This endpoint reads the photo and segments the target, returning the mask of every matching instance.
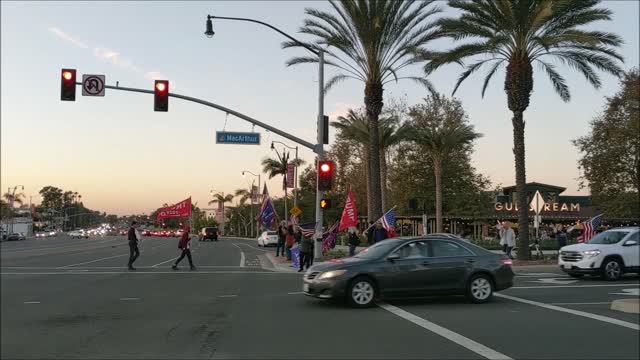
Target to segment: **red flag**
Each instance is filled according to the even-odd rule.
[[[159,209],[156,221],[159,222],[166,218],[189,217],[191,216],[191,198],[188,198],[174,205],[167,207]]]
[[[287,174],[286,178],[287,184],[287,188],[294,188],[295,172],[295,165],[293,164],[288,164],[287,167]]]
[[[355,200],[354,196],[350,188],[348,194],[348,195],[342,215],[338,231],[341,231],[348,228],[357,226],[358,221],[357,216],[357,212]]]

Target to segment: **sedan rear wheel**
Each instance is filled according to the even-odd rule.
[[[488,275],[480,274],[472,277],[468,283],[467,294],[470,300],[474,303],[484,303],[488,302],[491,298],[493,294],[493,287],[492,282]]]
[[[360,277],[353,280],[350,285],[347,292],[347,299],[350,305],[354,307],[363,308],[373,305],[375,298],[376,293],[374,284],[371,280],[365,277]]]

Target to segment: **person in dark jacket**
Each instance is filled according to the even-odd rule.
[[[369,227],[367,231],[367,239],[368,245],[372,245],[374,244],[374,240],[373,235],[375,229],[373,225],[373,222],[369,222]]]
[[[286,228],[284,224],[284,222],[282,222],[280,226],[278,228],[278,241],[276,247],[276,257],[280,256],[279,255],[282,250],[282,256],[286,255],[285,254],[285,242]]]
[[[177,260],[172,267],[173,270],[178,270],[178,265],[183,258],[187,256],[190,266],[191,271],[197,269],[193,264],[192,258],[190,250],[190,225],[186,225],[184,231],[180,239],[178,248],[182,250],[181,256]]]
[[[130,253],[128,264],[128,270],[137,270],[133,266],[134,261],[138,258],[140,254],[138,246],[138,238],[136,233],[137,223],[136,221],[133,221],[130,228],[128,232],[128,238]]]
[[[388,238],[388,234],[386,229],[383,227],[381,222],[377,222],[376,225],[375,229],[373,231],[373,242],[375,243],[379,242]]]
[[[302,272],[305,266],[308,270],[311,265],[313,258],[313,238],[302,237],[300,245],[300,255],[299,268],[298,272]]]
[[[355,227],[350,227],[349,230],[348,234],[349,254],[350,257],[354,256],[356,247],[359,245],[360,241]]]

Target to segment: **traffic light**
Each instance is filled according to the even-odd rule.
[[[318,161],[318,172],[319,176],[318,183],[318,191],[330,191],[332,188],[332,182],[334,174],[335,167],[334,162],[330,161]]]
[[[168,110],[168,100],[169,80],[155,80],[154,93],[154,111],[167,112]]]
[[[322,198],[320,201],[320,208],[322,209],[326,209],[331,207],[331,200],[326,198]]]
[[[61,74],[61,101],[75,101],[76,95],[76,69],[62,69]]]

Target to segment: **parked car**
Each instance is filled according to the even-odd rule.
[[[204,229],[203,227],[199,235],[199,240],[202,241],[207,241],[205,240],[214,241],[218,241],[218,239],[219,231],[217,227],[205,227]]]
[[[496,254],[478,246],[454,238],[430,235],[423,237],[404,237],[385,240],[366,248],[353,257],[332,260],[314,265],[305,274],[303,281],[303,291],[305,295],[323,299],[346,298],[347,302],[355,307],[370,307],[376,298],[393,298],[406,296],[449,295],[465,295],[474,303],[485,303],[491,299],[494,291],[504,290],[512,286],[514,275],[512,268],[512,260],[504,255]]]
[[[78,238],[76,239],[85,238],[89,238],[89,235],[83,231],[77,230],[75,230],[67,233],[72,238]]]
[[[265,231],[257,238],[258,246],[262,246],[277,245],[278,239],[278,232],[276,231]]]
[[[561,248],[558,263],[561,269],[572,277],[579,278],[587,274],[601,276],[607,280],[618,280],[626,273],[640,273],[640,227],[621,227],[607,230],[596,235],[586,243],[569,245]]]
[[[23,235],[25,234],[13,233],[7,237],[8,242],[9,241],[13,241],[26,240],[26,237]]]

